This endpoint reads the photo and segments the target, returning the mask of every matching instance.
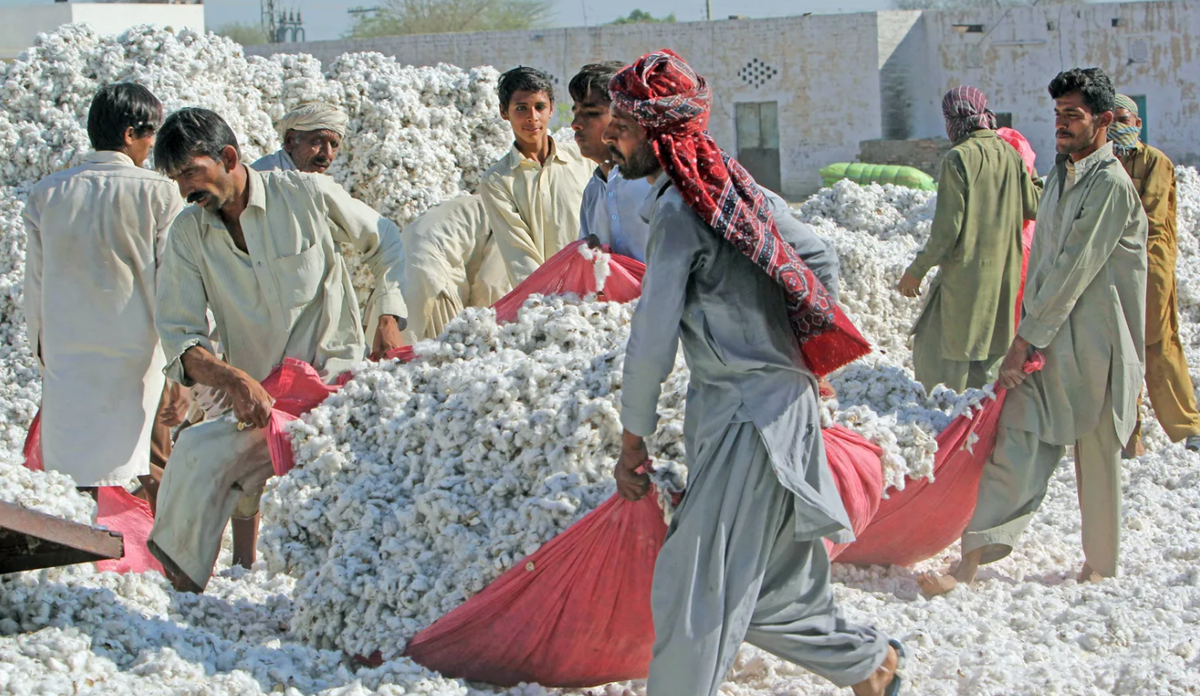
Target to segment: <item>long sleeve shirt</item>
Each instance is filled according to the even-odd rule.
[[[559,144],[551,140],[552,151],[544,164],[523,155],[515,145],[509,153],[485,172],[480,188],[481,198],[486,208],[490,225],[514,286],[520,283],[549,258],[568,244],[578,239],[580,230],[580,209],[584,189],[593,172],[594,164],[583,158],[575,144]]]
[[[805,367],[798,343],[788,323],[785,295],[780,285],[701,220],[664,175],[652,187],[642,212],[650,226],[647,270],[633,322],[624,364],[621,418],[625,430],[644,437],[654,433],[658,424],[657,404],[662,384],[672,371],[680,343],[691,372],[685,416],[685,441],[692,458],[695,434],[718,432],[732,422],[753,422],[763,440],[781,484],[795,494],[798,538],[829,536],[841,542],[850,526],[822,454],[813,456],[813,438],[820,439],[815,376]],[[785,212],[775,216],[780,233],[827,287],[836,289],[836,255],[811,229]]]
[[[1120,440],[1127,440],[1137,420],[1137,401],[1144,375],[1144,352],[1147,221],[1135,188],[1114,154],[1109,143],[1075,163],[1060,155],[1054,171],[1049,175],[1041,201],[1029,264],[1018,334],[1046,355],[1046,367],[1009,392],[1001,418],[1004,426],[1037,433],[1044,442],[1066,445],[1096,429],[1107,391],[1111,390],[1112,415]]]
[[[580,240],[594,234],[602,244],[609,245],[615,253],[645,262],[645,252],[650,226],[641,218],[640,211],[650,188],[646,179],[626,180],[620,173],[619,168],[614,167],[606,178],[601,169],[597,166],[584,191],[580,215]]]
[[[478,196],[458,196],[431,208],[403,229],[402,236],[404,251],[404,277],[402,289],[410,313],[406,335],[411,341],[435,337],[441,333],[447,321],[459,315],[465,307],[491,305],[510,290],[506,273],[489,272],[486,266],[498,261],[483,204]]]
[[[940,355],[947,360],[966,361],[983,360],[1006,352],[1016,332],[1014,311],[1020,287],[1023,260],[1022,229],[1024,220],[1036,219],[1039,194],[1019,154],[992,130],[976,130],[952,148],[942,162],[935,215],[929,240],[908,269],[909,275],[921,280],[934,265],[941,269],[930,291],[926,311],[939,311],[943,330],[940,340]]]
[[[71,474],[79,485],[125,483],[144,470],[148,460],[150,427],[161,394],[163,357],[154,323],[154,295],[163,273],[158,268],[172,221],[184,205],[175,184],[165,177],[136,165],[123,153],[104,151],[91,153],[83,165],[44,178],[32,189],[23,212],[27,234],[24,308],[32,351],[41,357],[43,390],[42,399],[43,457],[46,468]]]
[[[1146,326],[1145,345],[1156,345],[1172,331],[1176,321],[1173,297],[1176,290],[1177,230],[1177,190],[1174,165],[1168,157],[1158,149],[1140,142],[1136,150],[1127,156],[1118,156],[1130,177],[1141,200],[1148,222],[1147,256],[1148,260]]]
[[[281,149],[276,152],[262,157],[249,166],[253,169],[262,172],[275,170],[282,171],[294,171],[298,169],[286,151]]]
[[[258,172],[248,167],[249,204],[239,219],[249,253],[238,249],[221,217],[196,205],[182,212],[173,224],[158,288],[156,324],[167,359],[166,375],[187,387],[194,383],[185,372],[180,357],[197,344],[211,351],[206,310],[211,308],[227,362],[261,381],[287,356],[308,362],[326,377],[336,375],[365,358],[366,347],[356,295],[339,243],[348,243],[362,253],[377,282],[370,304],[377,315],[408,316],[400,288],[403,259],[398,227],[353,197],[328,176],[295,172]]]

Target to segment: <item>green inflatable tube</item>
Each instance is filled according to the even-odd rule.
[[[897,165],[883,165],[863,163],[835,163],[821,169],[819,173],[823,179],[825,186],[830,186],[842,179],[848,179],[861,185],[872,183],[897,185],[920,190],[937,191],[937,185],[934,179],[928,174],[914,167]]]

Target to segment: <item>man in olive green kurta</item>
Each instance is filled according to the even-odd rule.
[[[1055,100],[1057,161],[1042,196],[1017,335],[1000,368],[999,385],[1009,390],[1001,412],[995,448],[981,475],[975,511],[962,537],[963,559],[949,576],[923,575],[918,582],[928,594],[939,594],[974,579],[979,565],[1006,558],[1040,506],[1068,445],[1073,445],[1085,561],[1079,580],[1088,582],[1117,575],[1121,514],[1120,448],[1132,432],[1137,416],[1136,400],[1143,377],[1147,221],[1134,187],[1105,138],[1113,119],[1113,90],[1110,79],[1097,68],[1062,72],[1049,86]],[[1036,351],[1042,351],[1046,367],[1028,376],[1021,367]]]
[[[996,371],[1015,334],[1015,306],[1020,288],[1023,253],[1021,235],[1023,221],[1037,216],[1038,193],[1018,153],[998,136],[984,96],[972,87],[960,87],[947,94],[942,104],[948,131],[955,144],[942,163],[937,203],[930,239],[906,272],[898,290],[914,297],[923,278],[934,265],[941,269],[932,284],[927,303],[914,328],[913,372],[927,390],[940,383],[957,391],[982,386],[994,380]]]
[[[1192,382],[1180,338],[1175,270],[1177,254],[1176,218],[1177,195],[1174,165],[1162,151],[1140,141],[1141,121],[1136,103],[1127,96],[1118,95],[1116,101],[1116,124],[1109,134],[1114,150],[1134,184],[1148,219],[1149,228],[1147,245],[1148,267],[1146,302],[1146,333],[1145,337],[1146,389],[1158,420],[1172,442],[1184,441],[1189,450],[1200,450],[1200,419]],[[1132,454],[1140,448],[1141,425],[1140,421],[1126,449]]]

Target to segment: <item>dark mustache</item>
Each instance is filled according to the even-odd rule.
[[[608,146],[607,149],[612,159],[617,160],[623,161],[624,159],[619,150],[612,146]]]
[[[191,194],[186,199],[188,203],[196,203],[200,200],[206,195],[202,192],[195,192]]]

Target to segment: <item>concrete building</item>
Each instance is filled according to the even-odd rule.
[[[87,23],[102,34],[118,34],[136,25],[153,24],[180,30],[188,27],[201,32],[205,30],[203,4],[134,3],[106,3],[48,2],[44,4],[0,8],[0,60],[12,60],[32,45],[37,34],[54,31],[63,24]]]
[[[1053,157],[1053,106],[1045,88],[1056,72],[1071,67],[1102,66],[1122,90],[1142,101],[1148,139],[1181,163],[1200,164],[1200,15],[1200,1],[1052,5],[949,11],[903,11],[726,21],[413,36],[289,44],[286,51],[311,53],[328,65],[345,52],[378,51],[407,64],[492,65],[502,69],[523,63],[551,73],[564,101],[567,81],[582,64],[598,60],[630,60],[662,46],[676,50],[711,82],[715,99],[709,130],[723,147],[736,153],[761,182],[793,198],[805,195],[819,187],[818,169],[830,163],[857,159],[861,141],[944,138],[939,100],[948,88],[971,83],[984,91],[1004,123],[1020,130],[1039,152],[1039,169],[1046,170]],[[246,52],[269,56],[277,47],[253,46]],[[918,156],[929,161],[927,139]]]

